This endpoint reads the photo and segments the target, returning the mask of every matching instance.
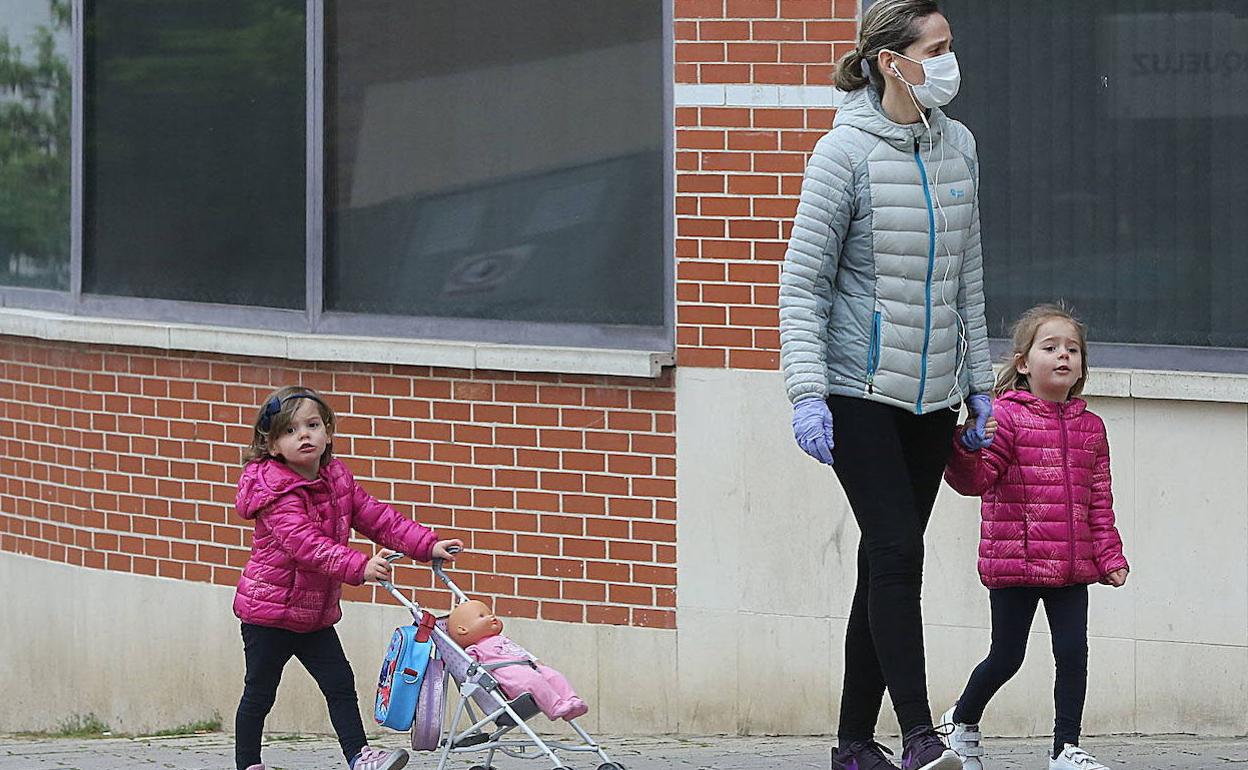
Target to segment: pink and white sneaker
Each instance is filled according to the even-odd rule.
[[[389,751],[365,746],[358,757],[350,764],[351,770],[398,770],[407,764],[409,757],[408,752],[403,749]]]

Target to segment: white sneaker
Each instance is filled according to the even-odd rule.
[[[409,758],[408,752],[402,748],[392,751],[381,750],[365,746],[360,754],[351,766],[351,770],[399,770],[405,766]]]
[[[963,770],[983,770],[983,764],[980,758],[984,755],[980,742],[982,738],[978,724],[966,724],[954,722],[953,717],[956,705],[942,715],[939,728],[942,734],[946,736],[948,746],[956,752],[961,760]]]
[[[1077,746],[1066,744],[1063,750],[1056,759],[1050,759],[1049,770],[1110,770],[1107,766],[1099,762],[1096,758]]]

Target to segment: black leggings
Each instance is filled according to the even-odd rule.
[[[886,686],[891,697],[903,733],[932,723],[927,691],[920,599],[924,550],[923,538],[950,450],[957,413],[947,408],[923,415],[859,398],[832,396],[827,399],[833,416],[834,470],[845,491],[861,532],[857,564],[857,583],[848,622],[845,645],[845,670],[838,735],[843,746],[849,742],[873,739]]]
[[[326,699],[332,724],[345,757],[349,762],[358,755],[366,742],[358,704],[353,672],[333,627],[307,633],[241,623],[246,665],[245,685],[236,716],[236,767],[242,770],[261,762],[261,739],[265,719],[273,705],[284,666],[293,655],[314,678]]]
[[[992,628],[990,653],[974,670],[958,703],[953,718],[956,723],[978,724],[990,699],[1020,668],[1024,659],[1029,633],[1038,603],[1043,600],[1052,636],[1052,647],[1056,665],[1054,695],[1055,706],[1054,753],[1068,743],[1078,746],[1086,692],[1088,647],[1087,635],[1088,593],[1086,585],[1058,588],[1002,588],[990,590]]]

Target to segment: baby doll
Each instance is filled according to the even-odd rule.
[[[530,653],[502,634],[502,623],[483,602],[473,600],[462,603],[452,610],[447,625],[448,634],[475,660],[483,664],[512,663],[489,671],[509,698],[514,698],[525,692],[530,692],[543,713],[549,718],[571,720],[586,714],[589,708],[575,693],[567,680],[561,673],[542,664]]]

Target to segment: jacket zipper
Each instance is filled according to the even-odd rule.
[[[881,312],[877,310],[873,312],[872,329],[868,354],[867,371],[867,389],[869,394],[873,394],[873,385],[874,377],[879,365],[880,350]]]
[[[916,403],[916,414],[923,414],[922,406],[925,390],[931,326],[931,298],[935,251],[935,222],[932,200],[925,168],[921,158],[919,137],[914,136],[914,156],[920,172],[927,207],[929,226],[929,249],[927,270],[925,284],[925,319],[919,388]]]
[[[1070,479],[1068,436],[1064,408],[1058,404],[1059,419],[1062,441],[1062,471],[1066,495],[1069,558],[1068,565],[1068,581],[1073,582],[1075,574],[1075,554],[1073,498]]]

